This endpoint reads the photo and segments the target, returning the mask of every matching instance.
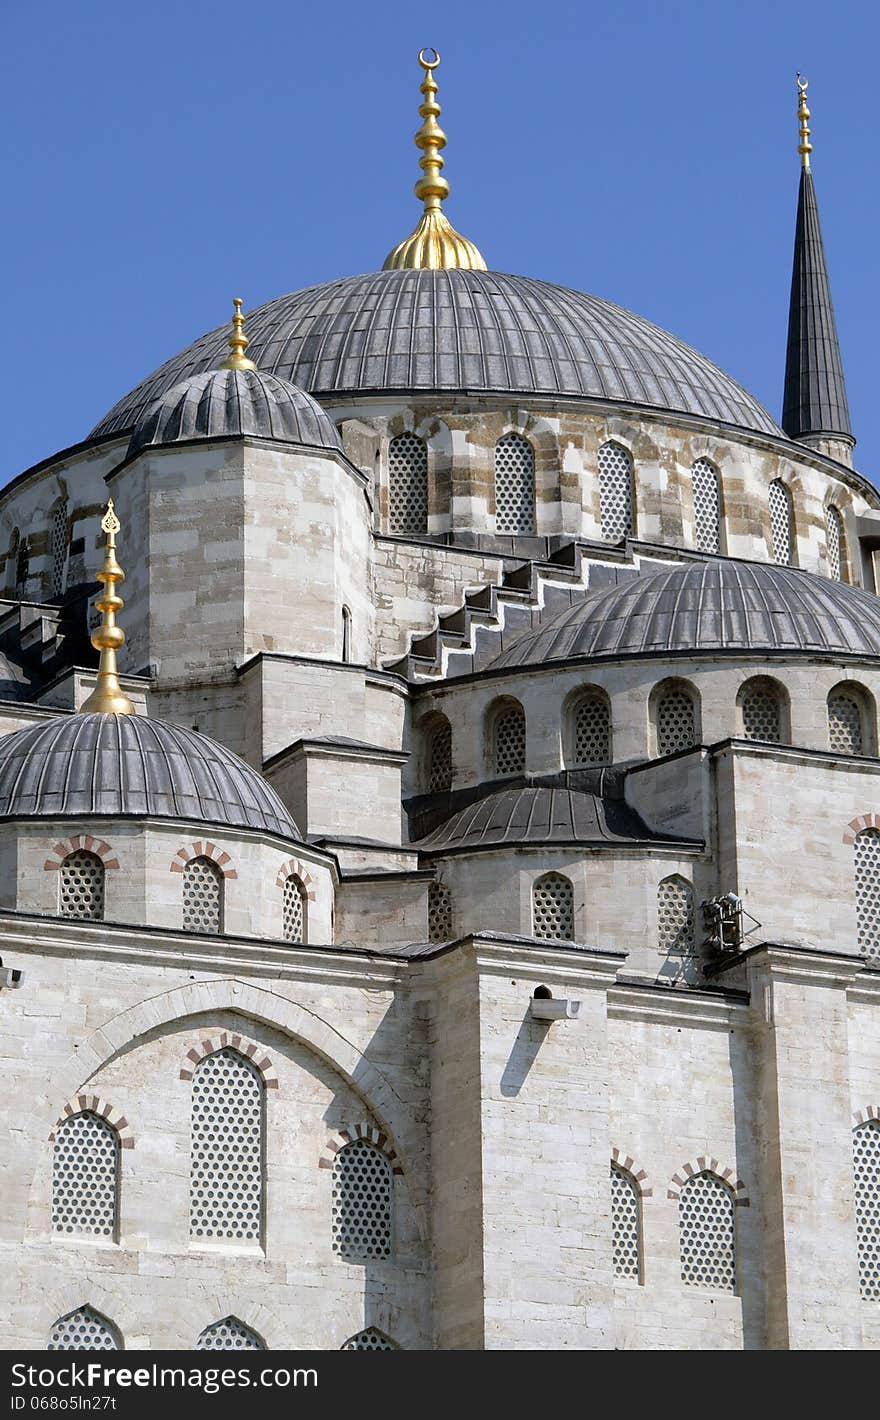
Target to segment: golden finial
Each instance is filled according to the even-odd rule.
[[[486,262],[476,247],[454,229],[442,211],[442,200],[448,196],[449,184],[440,174],[445,162],[440,152],[448,140],[436,120],[442,110],[436,100],[438,86],[432,73],[440,63],[439,51],[424,48],[417,57],[425,75],[420,89],[425,99],[418,110],[424,121],[415,136],[415,144],[423,151],[419,162],[424,174],[415,186],[415,194],[424,204],[423,215],[412,234],[392,250],[384,263],[383,270],[410,269],[456,269],[486,270]]]
[[[809,140],[810,130],[808,124],[810,116],[810,111],[807,105],[806,94],[809,81],[798,72],[797,79],[797,85],[799,97],[798,115],[800,136],[798,151],[801,155],[803,170],[810,170],[810,154],[813,150],[813,146]]]
[[[91,638],[93,646],[101,653],[95,688],[79,709],[84,713],[134,714],[134,706],[120,687],[116,662],[116,653],[126,641],[124,631],[116,625],[115,617],[125,603],[115,590],[115,584],[124,581],[124,573],[116,559],[115,537],[121,526],[110,499],[100,525],[106,535],[105,562],[96,577],[106,588],[94,603],[102,615],[102,622]]]
[[[253,370],[257,368],[253,361],[245,357],[244,352],[250,343],[244,332],[244,318],[241,313],[242,298],[234,298],[233,333],[228,342],[231,353],[221,365],[220,369],[241,370]]]

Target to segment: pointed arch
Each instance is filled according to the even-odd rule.
[[[535,530],[535,456],[532,444],[523,434],[512,431],[501,436],[496,443],[494,455],[495,499],[495,530],[497,534],[531,535]]]
[[[598,451],[600,518],[600,534],[603,540],[615,543],[622,541],[633,534],[635,529],[634,504],[634,471],[632,455],[622,444],[615,440],[609,440],[602,444]]]
[[[389,530],[392,535],[415,536],[427,534],[428,525],[428,451],[426,441],[411,431],[405,431],[394,436],[389,442],[388,459],[388,484]]]
[[[532,890],[532,935],[537,938],[560,940],[573,940],[575,935],[574,924],[574,901],[573,884],[568,877],[558,872],[552,871],[541,876],[534,882]]]
[[[200,1243],[222,1243],[263,1244],[265,1173],[265,1091],[262,1076],[250,1059],[229,1045],[203,1058],[193,1071],[191,1110],[191,1150],[190,1237]]]
[[[705,457],[699,457],[694,461],[691,470],[694,518],[694,533],[696,545],[703,552],[718,554],[721,548],[721,488],[719,472],[715,464]]]
[[[267,1350],[266,1344],[261,1336],[243,1323],[237,1316],[230,1314],[220,1320],[210,1324],[201,1331],[195,1343],[194,1350]]]
[[[770,538],[773,561],[781,565],[793,565],[794,541],[794,527],[793,502],[790,490],[781,479],[775,479],[769,484],[768,501],[770,520]]]

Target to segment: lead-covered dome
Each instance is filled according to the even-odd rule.
[[[615,659],[628,656],[664,656],[672,654],[832,653],[864,660],[880,657],[880,598],[863,590],[793,568],[744,562],[709,560],[636,576],[589,596],[513,640],[489,664],[488,669],[530,667],[576,659]]]
[[[647,320],[594,296],[531,278],[474,270],[394,270],[340,279],[280,297],[248,313],[249,351],[260,367],[320,397],[391,392],[491,393],[575,397],[683,413],[783,438],[785,434],[758,401],[707,358]],[[182,379],[218,366],[227,354],[228,326],[208,333],[158,369],[118,403],[93,431],[93,438],[130,430],[147,407]]]
[[[299,829],[276,793],[254,769],[225,747],[192,730],[136,715],[79,714],[25,728],[0,738],[0,819],[77,818],[116,816],[186,820],[213,826],[253,829],[301,842]]]

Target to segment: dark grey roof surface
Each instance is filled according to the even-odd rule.
[[[337,450],[342,448],[338,432],[329,417],[312,397],[288,381],[260,371],[243,371],[219,369],[189,376],[167,390],[139,416],[127,452],[131,456],[146,446],[159,446],[192,439],[247,435]]]
[[[225,747],[194,731],[141,716],[102,714],[80,714],[42,723],[0,737],[0,818],[88,817],[121,815],[190,820],[215,826],[251,828],[301,842],[298,828],[274,790],[252,768]]]
[[[529,666],[575,658],[597,659],[676,652],[831,652],[863,658],[880,657],[880,598],[864,590],[793,568],[723,560],[708,560],[635,577],[589,596],[511,641],[486,668]]]
[[[492,272],[448,270],[409,270],[374,273],[341,279],[280,297],[248,313],[249,354],[263,370],[273,372],[318,396],[383,391],[456,391],[556,395],[622,402],[700,416],[776,436],[783,433],[767,411],[734,380],[706,358],[651,322],[596,297],[538,280]],[[130,428],[148,404],[186,376],[218,366],[226,356],[228,324],[205,335],[159,368],[117,404],[93,431],[93,436],[109,436]]]
[[[851,425],[846,390],[813,180],[810,170],[802,170],[799,192],[791,290],[782,422],[785,431],[793,438],[810,433],[842,434],[851,437]]]
[[[432,852],[464,848],[484,848],[523,843],[594,843],[603,844],[685,841],[652,832],[635,811],[622,800],[602,798],[595,794],[541,786],[501,788],[458,811],[446,822],[414,845],[421,851]]]

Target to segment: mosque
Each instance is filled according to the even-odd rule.
[[[0,494],[0,1047],[3,1053],[0,1314],[6,1349],[872,1349],[880,1347],[880,498],[853,463],[853,439],[814,187],[805,79],[798,82],[800,172],[782,422],[706,357],[637,315],[581,291],[494,270],[447,219],[435,51],[421,52],[419,223],[378,270],[286,294],[197,339],[125,395],[83,440],[18,474]]]

